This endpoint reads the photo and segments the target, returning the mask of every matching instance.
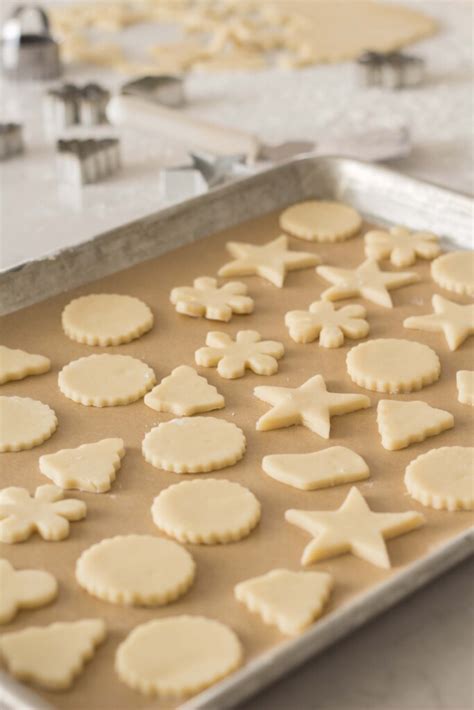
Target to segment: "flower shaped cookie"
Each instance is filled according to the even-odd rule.
[[[332,302],[322,301],[316,301],[310,305],[308,311],[290,311],[285,316],[285,323],[289,330],[290,337],[297,343],[311,343],[319,337],[319,343],[322,347],[331,348],[340,347],[344,342],[344,336],[353,339],[365,338],[369,331],[369,325],[365,319],[366,310],[363,306],[354,304],[345,306],[336,310]]]
[[[170,300],[175,306],[177,312],[193,317],[205,317],[210,320],[229,321],[233,313],[242,314],[247,314],[252,312],[254,308],[254,300],[247,295],[247,286],[240,282],[228,282],[221,287],[217,287],[217,280],[209,277],[199,277],[194,280],[192,287],[184,286],[175,288],[171,291]]]
[[[196,350],[195,359],[197,364],[206,367],[217,367],[218,372],[223,378],[232,379],[243,377],[247,368],[259,375],[273,375],[278,369],[277,361],[284,355],[284,347],[282,343],[275,341],[262,341],[259,332],[251,330],[237,332],[235,342],[227,333],[219,332],[209,332],[206,339],[206,346]]]
[[[366,256],[378,260],[389,258],[394,266],[401,267],[410,266],[416,262],[417,257],[432,260],[440,254],[439,238],[434,234],[427,232],[419,232],[411,233],[407,228],[399,227],[392,227],[389,231],[381,230],[371,230],[364,236]]]

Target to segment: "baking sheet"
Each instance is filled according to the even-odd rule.
[[[2,386],[2,394],[36,397],[55,408],[60,426],[49,442],[29,451],[1,455],[2,477],[6,485],[23,485],[31,490],[49,480],[38,473],[38,456],[110,436],[121,436],[128,450],[110,494],[68,493],[87,502],[88,514],[84,521],[71,524],[71,537],[59,543],[46,543],[36,536],[17,546],[0,545],[0,553],[18,567],[42,567],[54,573],[61,585],[58,601],[37,611],[24,611],[3,631],[92,616],[104,617],[110,633],[71,691],[58,694],[39,691],[42,698],[65,709],[121,710],[150,707],[173,707],[173,702],[153,702],[120,683],[112,667],[117,646],[134,626],[154,618],[183,613],[198,613],[222,620],[234,629],[243,643],[246,663],[287,641],[274,627],[267,626],[233,599],[233,587],[237,582],[280,566],[300,570],[299,559],[310,536],[283,520],[287,508],[335,509],[343,502],[350,485],[309,492],[298,491],[268,478],[261,470],[261,457],[271,453],[316,451],[332,445],[347,445],[366,458],[372,477],[358,486],[372,509],[379,511],[421,510],[427,518],[427,526],[388,543],[393,569],[385,572],[349,555],[319,563],[313,567],[334,574],[335,589],[322,624],[330,622],[331,615],[381,584],[409,571],[409,566],[437,550],[472,525],[472,514],[431,511],[410,498],[403,487],[403,473],[409,461],[434,447],[472,444],[473,409],[457,402],[455,371],[472,367],[473,349],[472,340],[451,354],[442,336],[403,329],[402,322],[409,314],[429,312],[433,285],[426,262],[415,265],[422,282],[392,292],[395,308],[390,311],[365,302],[371,327],[370,337],[398,337],[425,342],[439,354],[442,366],[441,380],[419,392],[396,399],[420,399],[454,413],[455,429],[399,452],[386,452],[381,446],[376,424],[376,403],[383,395],[362,390],[349,380],[344,361],[352,342],[337,350],[325,350],[316,343],[301,346],[290,340],[283,322],[285,311],[308,306],[328,285],[310,269],[289,274],[282,291],[255,276],[245,279],[257,306],[252,316],[235,316],[228,325],[177,315],[168,300],[171,287],[190,283],[195,276],[213,274],[229,257],[224,247],[227,239],[262,243],[278,235],[278,211],[241,224],[128,269],[7,316],[1,322],[3,344],[50,356],[54,365],[51,373]],[[276,375],[266,379],[249,373],[242,380],[222,380],[213,369],[198,368],[225,396],[226,408],[210,415],[234,422],[246,432],[248,449],[244,459],[232,467],[201,476],[231,479],[249,487],[263,503],[262,522],[249,537],[238,543],[219,546],[187,546],[197,562],[197,579],[189,593],[173,604],[160,609],[125,608],[94,599],[78,587],[74,579],[74,564],[81,552],[99,539],[129,532],[159,534],[149,515],[153,497],[166,487],[187,477],[155,469],[143,460],[140,447],[144,434],[152,427],[173,417],[155,412],[139,402],[123,407],[99,409],[84,407],[65,398],[56,387],[58,369],[71,360],[95,352],[121,352],[141,358],[153,367],[159,380],[178,364],[194,364],[193,352],[203,344],[208,330],[223,330],[232,334],[245,327],[259,330],[263,337],[283,341],[287,350]],[[255,422],[269,407],[252,396],[254,385],[297,386],[316,373],[324,374],[330,391],[365,392],[372,401],[372,408],[332,419],[332,437],[328,442],[302,427],[256,433]],[[133,343],[111,348],[93,348],[72,342],[62,334],[60,319],[62,308],[75,295],[101,291],[132,294],[148,302],[155,314],[155,329]],[[363,241],[360,237],[338,245],[315,245],[292,238],[290,247],[319,253],[324,263],[354,266],[363,259]]]

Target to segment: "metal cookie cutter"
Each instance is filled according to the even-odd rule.
[[[117,172],[121,163],[120,159],[119,140],[115,138],[107,138],[105,139],[81,139],[61,140],[57,141],[57,158],[58,176],[61,182],[71,185],[76,186],[97,182]]]
[[[107,103],[110,97],[110,93],[100,85],[95,83],[89,83],[82,87],[68,83],[56,88],[49,89],[46,93],[44,100],[44,114],[47,124],[60,130],[74,124],[95,125],[106,122],[105,112]]]
[[[185,103],[184,83],[182,77],[171,75],[158,75],[156,76],[146,76],[140,77],[127,83],[122,86],[121,93],[125,95],[137,97],[165,106],[177,108],[182,107]]]
[[[4,160],[18,154],[23,152],[24,145],[23,142],[22,128],[21,124],[13,123],[0,123],[0,160]]]
[[[425,61],[419,57],[398,52],[385,53],[372,51],[367,51],[358,57],[357,64],[360,80],[366,86],[376,86],[394,89],[415,87],[422,83],[425,75]]]
[[[62,69],[60,61],[59,46],[50,33],[49,21],[46,12],[38,5],[19,5],[2,27],[1,65],[3,74],[9,78],[20,80],[44,80],[53,79],[60,75]],[[23,22],[27,13],[34,16],[39,23],[39,30],[35,32],[24,31]]]

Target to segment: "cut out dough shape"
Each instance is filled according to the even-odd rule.
[[[242,458],[245,451],[246,441],[242,430],[232,423],[212,417],[194,417],[175,419],[161,424],[146,434],[142,446],[143,455],[147,462],[158,468],[179,473],[204,473],[232,465]]]
[[[218,272],[219,276],[227,277],[253,275],[257,275],[269,281],[277,287],[283,286],[287,272],[314,266],[320,263],[320,259],[315,253],[288,250],[288,238],[283,235],[261,246],[240,242],[228,242],[226,247],[235,260],[224,265]]]
[[[119,438],[109,438],[93,443],[82,445],[76,448],[59,450],[55,453],[41,456],[39,460],[39,466],[41,473],[51,479],[55,485],[63,489],[77,489],[83,491],[101,493],[108,491],[115,478],[125,452],[123,440]]]
[[[330,435],[330,416],[341,415],[369,407],[371,402],[368,397],[358,394],[332,393],[327,391],[324,379],[320,374],[312,377],[298,388],[259,386],[254,389],[254,393],[257,398],[273,406],[273,408],[261,417],[257,422],[256,428],[260,431],[266,431],[301,424],[322,437],[328,439]]]
[[[332,302],[317,301],[312,303],[307,311],[291,311],[285,314],[285,324],[289,330],[290,337],[297,343],[311,343],[319,337],[319,343],[322,347],[335,348],[342,346],[344,342],[344,337],[355,339],[365,338],[369,331],[369,323],[365,320],[366,310],[363,306],[354,304],[348,305],[336,310]]]
[[[37,488],[33,498],[27,489],[18,487],[9,487],[0,490],[0,542],[9,543],[15,543],[27,540],[35,531],[46,541],[60,541],[69,535],[70,526],[68,521],[77,521],[83,519],[86,515],[86,504],[78,499],[63,499],[63,491],[54,485],[48,484]]]
[[[474,406],[474,371],[462,370],[464,371],[458,371],[456,375],[456,379],[458,394],[458,401],[461,403]]]
[[[218,288],[216,279],[207,277],[201,277],[194,280],[193,287],[176,287],[171,291],[170,300],[176,307],[176,312],[193,317],[205,317],[211,320],[228,321],[232,318],[232,314],[248,314],[253,312],[254,306],[254,300],[247,296],[247,286],[239,282],[229,282]]]
[[[408,532],[422,525],[425,519],[421,514],[411,511],[400,513],[378,513],[371,511],[366,501],[357,488],[352,487],[341,507],[335,511],[322,511],[288,510],[285,514],[286,520],[311,534],[315,538],[305,548],[302,558],[302,564],[306,565],[349,552],[379,567],[390,569],[390,563],[385,540]]]
[[[153,370],[141,360],[125,355],[100,354],[81,358],[71,362],[60,371],[58,379],[58,385],[63,394],[70,399],[86,406],[102,407],[124,405],[140,399],[143,395],[153,387],[156,381]]]
[[[21,681],[32,682],[43,688],[50,690],[64,690],[70,688],[75,678],[81,673],[86,662],[91,659],[97,646],[105,639],[106,633],[105,623],[100,619],[86,619],[73,622],[59,622],[43,627],[30,627],[17,632],[4,634],[0,640],[0,652],[11,674]]]
[[[139,337],[151,329],[153,325],[153,315],[149,307],[143,302],[137,298],[125,295],[111,294],[92,294],[72,300],[64,309],[62,315],[62,323],[64,331],[68,337],[75,341],[89,345],[110,346],[129,342]]]
[[[275,569],[264,575],[247,580],[238,584],[234,589],[235,597],[246,605],[249,611],[258,613],[266,624],[275,624],[282,634],[294,635],[302,632],[317,618],[321,615],[331,593],[333,586],[332,578],[328,573],[314,572],[295,572],[284,569]]]
[[[262,467],[265,473],[275,480],[302,490],[313,490],[367,479],[370,475],[368,466],[362,457],[346,447],[335,446],[317,452],[298,454],[279,454],[265,456],[262,461]]]
[[[13,396],[12,397],[0,396],[0,452],[18,451],[32,448],[44,442],[54,433],[58,425],[58,421],[55,412],[47,405],[39,401],[30,398]]]
[[[356,210],[344,204],[330,201],[311,200],[293,205],[284,210],[280,217],[280,227],[285,231],[296,237],[310,241],[334,243],[345,240],[356,235],[360,230],[362,223],[362,218]]]
[[[454,426],[454,419],[451,413],[444,410],[434,408],[422,401],[415,401],[403,402],[392,400],[380,400],[377,409],[377,423],[383,447],[388,450],[397,450],[405,448],[412,444],[423,441],[429,437],[437,435]]]
[[[252,492],[239,484],[230,481],[213,479],[199,480],[195,479],[173,485],[165,489],[155,498],[152,508],[152,515],[154,522],[160,529],[181,542],[188,542],[196,544],[211,544],[235,542],[247,536],[260,520],[261,510],[260,504]]]
[[[34,609],[48,604],[57,597],[58,586],[55,577],[46,571],[38,570],[15,570],[8,560],[0,558],[0,624],[5,624],[13,620],[20,609]]]
[[[451,351],[456,350],[469,336],[474,335],[474,305],[461,305],[444,298],[436,293],[432,298],[433,314],[410,317],[404,320],[403,325],[407,328],[430,332],[442,332],[444,335]]]
[[[472,510],[474,506],[474,447],[466,447],[454,446],[431,450],[415,459],[408,465],[405,474],[405,484],[408,491],[413,498],[424,505],[439,510],[457,511],[466,510]]]
[[[149,696],[179,697],[196,693],[213,684],[236,669],[242,663],[242,648],[236,634],[229,628],[220,622],[203,617],[182,615],[154,620],[136,627],[118,648],[115,666],[120,679],[131,688]]]
[[[237,333],[234,341],[229,334],[221,332],[208,332],[206,339],[206,346],[197,350],[195,354],[196,364],[205,367],[216,367],[220,376],[227,379],[235,379],[244,376],[246,369],[252,370],[255,374],[269,376],[275,374],[278,370],[277,360],[284,356],[284,347],[282,343],[277,341],[262,341],[259,332],[251,330],[245,330]]]
[[[413,232],[403,227],[398,226],[387,230],[371,230],[364,235],[366,256],[378,261],[389,258],[392,264],[397,267],[406,267],[415,264],[417,257],[430,260],[438,256],[441,252],[438,236],[428,232]]]
[[[130,605],[156,606],[168,604],[183,595],[191,587],[195,576],[195,564],[190,554],[182,547],[175,542],[147,535],[128,535],[105,539],[85,550],[78,559],[76,566],[76,580],[91,595],[112,603]]]
[[[195,370],[191,367],[183,365],[176,368],[166,377],[150,392],[145,395],[144,403],[153,410],[160,412],[169,412],[177,416],[189,416],[195,414],[223,408],[225,404],[224,398],[213,385],[209,384],[205,377],[199,376]]]
[[[462,295],[474,296],[474,251],[455,251],[443,255],[437,258],[431,265],[431,274],[434,281],[443,288],[452,292]]]
[[[327,266],[319,266],[316,270],[320,276],[334,285],[321,294],[321,299],[331,301],[355,297],[361,297],[378,305],[391,309],[393,305],[389,291],[419,281],[419,275],[414,272],[385,272],[380,270],[377,262],[372,259],[367,259],[354,269],[346,269]]]
[[[419,390],[439,379],[441,369],[439,359],[436,353],[426,345],[417,342],[400,339],[374,339],[356,346],[349,351],[346,360],[348,373],[353,381],[360,386],[373,391],[395,394],[404,393]]]
[[[51,367],[51,361],[46,357],[29,353],[18,349],[12,349],[6,346],[0,345],[0,385],[10,381],[14,381],[23,379],[31,375],[36,375],[45,373],[49,371]]]

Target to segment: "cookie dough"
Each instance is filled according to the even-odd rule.
[[[58,587],[55,577],[46,571],[38,570],[15,570],[8,560],[0,558],[0,624],[6,624],[13,620],[20,609],[32,609],[44,606],[52,601],[57,595]]]
[[[24,397],[10,396],[0,396],[0,452],[18,451],[32,448],[44,442],[54,433],[58,425],[58,421],[55,412],[47,405],[39,401]]]
[[[313,490],[367,479],[370,475],[368,466],[363,458],[350,449],[342,446],[334,446],[323,450],[310,453],[294,454],[278,454],[265,456],[262,461],[262,467],[265,473],[275,480],[302,490]]]
[[[365,319],[367,310],[361,305],[352,304],[336,309],[332,303],[327,301],[317,301],[312,303],[307,311],[291,311],[285,314],[285,324],[288,328],[290,336],[296,343],[311,343],[319,337],[319,344],[326,348],[336,348],[343,345],[345,336],[351,339],[365,338],[369,331],[369,324]]]
[[[176,287],[171,291],[170,300],[175,306],[178,313],[194,317],[206,317],[207,319],[227,322],[231,319],[233,314],[248,314],[254,311],[254,300],[247,295],[247,286],[240,282],[228,282],[221,287],[217,287],[217,280],[209,277],[199,277],[193,281],[193,287]]]
[[[385,540],[408,532],[424,524],[424,517],[419,513],[412,511],[400,513],[376,513],[371,511],[366,501],[357,488],[352,487],[341,507],[335,511],[288,510],[285,514],[286,520],[311,534],[314,538],[305,548],[302,558],[302,565],[309,565],[315,562],[349,552],[377,566],[387,569],[391,567]]]
[[[124,405],[138,400],[153,387],[156,381],[154,371],[141,360],[125,355],[100,354],[80,358],[71,362],[60,371],[58,378],[58,384],[61,391],[68,398],[78,403],[88,406],[102,407]]]
[[[149,307],[137,298],[125,295],[111,294],[90,294],[73,300],[64,309],[62,315],[62,323],[65,334],[73,340],[89,345],[110,346],[129,342],[139,337],[151,329],[153,325],[153,315]]]
[[[278,360],[284,356],[284,347],[282,343],[277,341],[262,341],[261,336],[256,330],[238,331],[234,341],[229,334],[222,332],[209,332],[206,338],[206,346],[196,350],[195,359],[197,364],[204,367],[216,367],[220,377],[230,379],[243,377],[247,368],[256,374],[268,376],[275,374],[278,370]]]
[[[105,639],[106,633],[105,623],[100,619],[85,619],[73,622],[59,622],[43,627],[29,627],[20,631],[4,634],[0,640],[0,653],[10,673],[21,681],[27,681],[49,690],[65,690],[72,686],[74,680],[82,671],[86,662],[91,659],[97,646]]]
[[[408,491],[413,498],[426,506],[439,510],[457,511],[466,510],[472,510],[474,506],[474,447],[453,446],[433,449],[413,460],[408,466],[405,473],[405,484]]]
[[[169,412],[177,416],[189,416],[195,414],[223,408],[225,404],[224,398],[213,385],[209,384],[205,377],[199,376],[195,370],[191,367],[183,365],[175,368],[169,376],[164,378],[153,390],[145,395],[144,403],[153,410],[160,412]]]
[[[295,572],[284,569],[275,569],[264,575],[241,582],[234,589],[235,597],[246,605],[249,611],[258,613],[266,624],[275,624],[282,634],[294,635],[303,632],[314,620],[320,616],[330,596],[333,585],[332,577],[328,573],[314,572]]]
[[[152,508],[152,517],[158,528],[181,542],[188,542],[196,544],[211,544],[235,542],[247,536],[260,520],[261,510],[260,504],[252,492],[239,484],[225,480],[210,479],[202,480],[195,479],[173,485],[165,489],[155,498]]]
[[[455,251],[443,255],[437,258],[431,265],[431,274],[434,281],[443,288],[457,294],[461,295],[474,296],[474,251]]]
[[[0,385],[10,381],[14,381],[23,379],[31,375],[41,374],[49,371],[51,367],[51,361],[46,357],[29,353],[18,349],[12,349],[6,346],[0,345]]]
[[[377,423],[383,447],[388,450],[397,450],[405,448],[412,444],[423,441],[429,437],[437,435],[454,426],[454,419],[451,413],[444,410],[435,408],[422,401],[410,401],[380,400],[377,409]]]
[[[84,491],[102,493],[109,490],[119,468],[125,452],[123,440],[119,438],[108,438],[94,443],[84,444],[76,448],[59,450],[55,453],[41,456],[39,460],[40,471],[62,489],[76,489]]]
[[[280,226],[282,230],[302,239],[311,241],[332,243],[342,241],[354,236],[359,232],[362,225],[362,219],[359,213],[351,207],[338,202],[319,200],[311,200],[293,205],[284,210],[280,217]]]
[[[461,305],[435,294],[432,298],[433,314],[410,317],[404,320],[403,325],[407,328],[430,332],[440,332],[444,334],[450,350],[455,351],[469,336],[474,335],[474,305]]]
[[[328,439],[330,435],[330,416],[341,415],[369,407],[371,402],[366,396],[358,394],[332,393],[327,391],[324,379],[321,375],[315,375],[297,388],[261,386],[255,388],[254,393],[257,398],[272,405],[272,409],[265,414],[257,421],[256,428],[260,431],[266,431],[301,424],[322,437]]]
[[[179,697],[196,693],[215,683],[236,669],[242,663],[242,650],[241,645],[235,633],[222,623],[204,617],[182,615],[150,621],[135,628],[117,650],[115,667],[120,679],[131,688],[149,696]]]
[[[429,232],[413,232],[403,227],[398,226],[387,230],[371,230],[364,235],[365,247],[365,252],[368,257],[378,260],[390,258],[391,263],[397,267],[406,267],[415,264],[417,257],[431,260],[438,256],[441,251],[439,243],[439,237]]]
[[[142,444],[143,455],[147,462],[158,468],[179,473],[204,473],[232,465],[242,458],[246,445],[245,437],[241,429],[232,423],[212,417],[178,418],[159,425],[146,434]]]
[[[461,403],[474,406],[474,371],[462,370],[464,371],[458,371],[456,375],[456,379],[458,394],[458,401]]]
[[[395,394],[406,393],[418,390],[438,380],[441,370],[439,359],[436,353],[426,345],[413,341],[398,339],[375,339],[359,345],[351,349],[346,358],[347,370],[352,380],[360,386],[373,391]]]
[[[147,535],[128,535],[105,539],[85,550],[78,559],[76,566],[76,580],[91,595],[112,603],[130,605],[156,606],[168,604],[183,595],[192,585],[195,575],[195,564],[190,554],[182,547],[175,542]]]

